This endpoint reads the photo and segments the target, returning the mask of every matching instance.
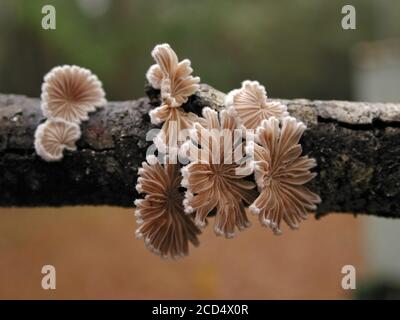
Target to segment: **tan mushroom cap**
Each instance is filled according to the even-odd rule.
[[[192,112],[185,112],[180,106],[186,102],[190,96],[194,94],[199,88],[200,78],[192,76],[193,68],[192,70],[190,60],[186,59],[180,62],[176,54],[168,44],[159,44],[153,49],[152,55],[156,63],[149,68],[146,75],[148,82],[155,88],[160,89],[161,95],[161,105],[157,107],[149,112],[150,117],[152,124],[163,124],[160,133],[155,137],[154,142],[158,150],[165,153],[173,149],[178,150],[181,143],[178,138],[182,131],[191,127],[194,122],[200,122],[203,120]]]
[[[199,244],[197,237],[200,231],[193,222],[193,216],[185,213],[182,202],[183,202],[184,195],[180,189],[181,179],[182,179],[178,164],[160,164],[154,156],[149,156],[147,162],[143,162],[142,166],[139,170],[139,176],[136,188],[138,192],[146,194],[144,199],[135,200],[136,209],[135,213],[139,226],[136,232],[137,238],[144,239],[145,244],[150,251],[163,257],[168,258],[178,258],[187,255],[189,251],[189,242],[196,246]]]
[[[76,66],[63,65],[54,68],[45,76],[42,88],[42,93],[41,97],[42,101],[41,107],[45,116],[49,118],[59,118],[71,122],[79,123],[88,119],[88,113],[93,111],[97,108],[106,104],[105,93],[98,78],[87,69]]]
[[[211,211],[215,210],[216,214],[214,220],[214,232],[218,235],[222,235],[231,239],[235,234],[235,229],[242,230],[250,226],[245,210],[245,205],[252,203],[256,196],[255,186],[253,182],[243,179],[252,172],[244,172],[241,164],[234,162],[233,147],[241,137],[235,137],[234,131],[237,127],[236,120],[225,111],[221,111],[219,118],[217,112],[209,108],[203,108],[203,115],[206,121],[205,127],[198,123],[194,124],[192,140],[185,142],[189,151],[191,163],[182,169],[183,178],[182,185],[188,189],[184,200],[185,210],[189,213],[195,211],[195,222],[200,227],[204,227],[206,223],[206,218]]]
[[[60,119],[48,119],[47,121],[37,127],[35,134],[35,140],[34,144],[36,152],[41,158],[47,161],[58,161],[62,159],[64,149],[72,151],[76,150],[75,142],[79,139],[81,134],[80,127],[76,124]]]
[[[151,54],[157,64],[151,66],[147,72],[146,76],[149,82],[153,87],[161,90],[162,104],[167,104],[171,107],[179,107],[188,100],[188,97],[195,93],[199,88],[200,77],[192,77],[193,68],[192,70],[190,60],[186,59],[180,62],[176,54],[170,46],[169,44],[162,44],[155,46]]]
[[[235,116],[246,129],[255,129],[260,125],[262,120],[272,117],[281,118],[288,115],[286,105],[276,101],[268,101],[265,87],[259,84],[259,82],[246,80],[247,81],[242,82],[242,88],[233,90],[227,94],[225,101],[225,106],[232,116]]]
[[[248,143],[247,153],[254,154],[254,160],[255,178],[260,194],[250,207],[250,211],[258,215],[262,225],[269,227],[277,234],[281,233],[280,224],[283,219],[292,229],[298,228],[300,222],[307,217],[308,212],[316,209],[316,204],[321,202],[320,197],[303,186],[317,175],[309,170],[316,166],[316,160],[306,156],[301,156],[302,148],[299,141],[306,127],[303,123],[299,122],[294,117],[284,117],[281,121],[273,117],[263,121],[256,134],[257,143]]]

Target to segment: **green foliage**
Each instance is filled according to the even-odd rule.
[[[190,58],[196,74],[205,82],[225,91],[238,87],[243,79],[259,80],[273,96],[289,98],[293,97],[351,99],[351,79],[350,50],[356,42],[399,35],[398,20],[391,5],[400,8],[396,0],[384,1],[351,1],[357,10],[357,30],[346,31],[341,28],[341,9],[345,1],[308,0],[256,1],[219,1],[211,0],[193,1],[103,0],[98,2],[109,4],[106,13],[97,16],[82,8],[82,3],[97,3],[92,0],[2,0],[0,6],[0,91],[38,96],[43,75],[56,64],[75,64],[92,69],[103,82],[110,100],[133,99],[143,95],[144,74],[152,61],[149,53],[156,43],[169,42],[181,58]],[[54,4],[57,14],[57,30],[43,30],[41,26],[41,7],[46,4]],[[390,22],[386,21],[384,12],[391,12]],[[377,31],[379,25],[386,26],[383,33]]]

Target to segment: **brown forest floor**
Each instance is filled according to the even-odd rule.
[[[314,298],[319,299],[350,298],[350,294],[341,288],[341,266],[352,263],[357,269],[357,276],[364,273],[366,268],[363,261],[361,239],[361,218],[356,219],[350,215],[333,214],[318,221],[311,217],[303,223],[299,231],[291,231],[285,228],[282,237],[273,236],[270,231],[259,226],[257,220],[252,217],[253,227],[240,233],[232,240],[215,237],[209,227],[201,237],[200,248],[192,248],[190,256],[178,261],[163,260],[147,251],[142,242],[134,239],[135,221],[132,210],[103,207],[69,207],[61,209],[48,208],[28,209],[0,209],[0,298],[32,299],[104,299],[266,299],[301,299]],[[45,292],[41,287],[41,267],[46,264],[55,265],[57,272],[57,290]]]

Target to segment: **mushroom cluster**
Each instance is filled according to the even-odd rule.
[[[199,88],[199,77],[193,77],[190,60],[179,61],[176,54],[168,44],[160,44],[153,49],[152,55],[156,63],[149,68],[146,77],[151,86],[160,91],[160,104],[149,112],[152,123],[161,125],[161,130],[154,140],[159,155],[149,155],[138,172],[137,191],[145,196],[135,201],[138,227],[136,234],[151,251],[162,256],[175,258],[187,255],[189,241],[197,247],[200,230],[208,225],[208,220],[214,219],[214,233],[227,238],[234,237],[236,230],[243,230],[251,225],[246,214],[246,209],[258,216],[261,226],[267,226],[277,235],[282,233],[281,226],[282,220],[292,229],[296,229],[321,200],[304,185],[317,175],[309,170],[316,166],[316,160],[302,154],[300,139],[306,129],[305,125],[289,115],[285,104],[268,99],[265,88],[256,81],[244,81],[240,89],[233,90],[226,95],[224,110],[218,112],[207,107],[196,114],[184,110],[183,106]],[[169,155],[172,151],[171,145],[177,146],[179,153],[186,160],[184,164],[169,163]],[[178,136],[176,130],[189,130],[190,134],[185,142],[170,141]]]
[[[192,77],[193,70],[191,67],[191,61],[187,59],[180,61],[168,43],[155,46],[151,54],[156,63],[150,67],[146,74],[146,78],[152,87],[160,90],[161,105],[150,111],[149,116],[153,124],[162,124],[162,128],[158,135],[154,139],[154,143],[159,150],[166,153],[173,148],[180,147],[173,140],[177,133],[190,128],[194,122],[201,121],[197,115],[191,112],[185,112],[181,106],[187,102],[188,98],[196,92],[199,88],[200,77]]]
[[[53,68],[44,78],[44,82],[42,86],[41,103],[41,108],[43,113],[47,120],[36,128],[34,144],[36,152],[44,161],[60,161],[63,157],[63,150],[66,149],[71,151],[76,150],[75,142],[80,138],[80,129],[79,124],[83,121],[88,120],[89,113],[106,104],[105,93],[99,80],[90,70],[76,66],[63,65]]]

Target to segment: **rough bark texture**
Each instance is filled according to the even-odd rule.
[[[0,95],[0,206],[50,206],[73,205],[112,205],[129,207],[137,196],[135,189],[137,168],[145,158],[146,149],[151,143],[146,141],[146,134],[151,127],[147,111],[158,103],[157,91],[145,88],[149,98],[123,102],[109,102],[106,107],[91,114],[90,120],[82,124],[82,136],[78,143],[78,152],[65,152],[63,161],[53,163],[45,162],[34,153],[33,138],[35,129],[44,119],[41,112],[39,99],[13,95]],[[302,100],[283,100],[288,106],[290,114],[306,123],[308,127],[302,139],[305,153],[317,159],[318,165],[316,169],[318,176],[308,186],[321,195],[323,201],[319,207],[318,214],[333,212],[365,213],[386,217],[400,217],[400,104],[392,104],[331,101],[312,101]],[[202,85],[201,92],[192,97],[184,108],[198,113],[205,104],[217,109],[222,107],[224,94],[206,85]]]

